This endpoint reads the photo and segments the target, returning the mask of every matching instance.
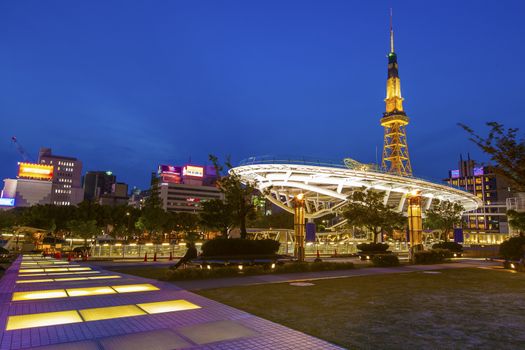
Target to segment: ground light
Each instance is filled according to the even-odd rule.
[[[150,314],[154,314],[170,312],[197,309],[201,307],[185,300],[173,300],[171,301],[157,302],[137,304],[137,306]]]
[[[135,305],[124,305],[120,306],[97,308],[79,310],[79,312],[85,321],[92,321],[109,319],[135,316],[144,315],[147,313]]]
[[[148,291],[155,291],[160,289],[151,284],[133,284],[129,285],[123,285],[113,286],[111,287],[119,293],[139,292]]]
[[[56,325],[76,323],[82,322],[82,318],[80,316],[76,311],[70,311],[54,312],[35,314],[13,316],[9,316],[7,323],[6,330],[10,330],[30,328],[47,326]]]
[[[98,295],[109,294],[115,294],[116,292],[115,290],[108,286],[101,286],[99,287],[77,288],[70,289],[66,289],[67,294],[71,297],[86,296]]]
[[[39,299],[43,299],[60,298],[67,297],[66,293],[62,288],[57,290],[46,290],[26,292],[17,292],[13,293],[12,301],[16,301],[32,300]]]

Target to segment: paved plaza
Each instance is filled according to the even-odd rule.
[[[57,260],[38,256],[25,255],[14,262],[0,281],[0,349],[96,349],[100,350],[171,349],[341,349],[335,345],[186,291],[172,284],[107,271],[84,264]]]

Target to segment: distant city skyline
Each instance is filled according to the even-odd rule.
[[[525,14],[525,3],[518,1],[477,3],[444,1],[433,9],[418,1],[333,2],[311,1],[202,1],[197,3],[128,1],[124,3],[97,1],[85,3],[27,1],[0,4],[0,112],[4,122],[0,132],[1,179],[16,177],[17,162],[23,160],[10,140],[14,135],[35,161],[40,147],[51,147],[57,154],[79,158],[85,171],[110,170],[122,181],[141,188],[148,187],[151,173],[160,164],[208,164],[208,154],[215,154],[222,160],[230,154],[234,164],[247,157],[267,154],[304,156],[335,160],[350,157],[367,164],[381,159],[383,131],[379,121],[383,113],[389,44],[389,8],[394,7],[394,28],[405,111],[410,118],[407,134],[414,175],[439,180],[447,177],[449,169],[457,168],[460,152],[482,162],[487,160],[456,124],[462,122],[485,134],[484,122],[497,121],[525,132],[521,111],[525,48],[521,43],[525,30],[520,20]]]

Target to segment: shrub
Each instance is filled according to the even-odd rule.
[[[449,250],[443,249],[431,249],[431,250],[416,252],[414,258],[416,264],[427,264],[444,263],[445,259],[449,258],[453,255]]]
[[[218,238],[204,242],[202,246],[202,256],[205,257],[236,256],[245,255],[275,255],[280,246],[280,242],[269,239],[259,240],[237,239],[231,239]]]
[[[389,246],[388,244],[384,243],[362,243],[357,245],[357,248],[363,252],[383,252],[388,250]]]
[[[205,264],[202,268],[191,268],[169,271],[165,277],[159,278],[162,280],[186,280],[197,279],[220,278],[277,273],[290,273],[305,272],[322,271],[337,270],[354,269],[354,263],[332,263],[328,262],[318,263],[301,263],[295,262],[275,266],[275,268],[271,268],[269,264],[265,265],[244,265],[241,271],[237,265],[223,266],[219,267],[213,265],[209,270]]]
[[[432,246],[432,249],[446,249],[452,252],[459,253],[463,252],[463,248],[461,244],[454,242],[439,242],[441,243],[437,243]]]
[[[374,266],[383,267],[398,266],[399,264],[399,260],[397,256],[393,254],[378,254],[373,256],[372,261],[372,262]]]
[[[499,250],[500,255],[504,258],[508,260],[518,260],[522,258],[524,253],[525,236],[516,236],[518,237],[513,237],[501,243]]]

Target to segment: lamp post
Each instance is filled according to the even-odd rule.
[[[409,251],[409,257],[410,261],[414,262],[414,256],[417,251],[423,250],[422,241],[422,220],[421,197],[421,191],[411,191],[408,196],[408,211],[409,237],[410,246]]]
[[[305,202],[304,195],[305,194],[301,193],[294,197],[294,206],[295,210],[294,221],[295,240],[294,251],[294,255],[299,262],[304,262],[305,256]]]

